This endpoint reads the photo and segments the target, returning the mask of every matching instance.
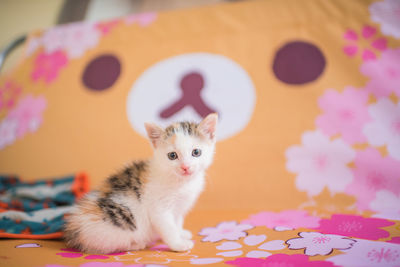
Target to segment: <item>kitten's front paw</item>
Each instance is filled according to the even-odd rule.
[[[171,244],[169,244],[170,249],[177,252],[182,252],[187,251],[193,248],[194,244],[192,240],[183,239],[178,242],[175,242]]]
[[[189,230],[183,229],[182,233],[181,234],[182,238],[185,239],[189,239],[189,241],[192,237],[192,234]]]

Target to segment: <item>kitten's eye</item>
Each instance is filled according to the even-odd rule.
[[[178,156],[176,152],[170,152],[168,153],[168,157],[170,160],[174,160],[178,158]]]
[[[193,149],[192,154],[193,157],[199,157],[201,154],[201,150],[199,149]]]

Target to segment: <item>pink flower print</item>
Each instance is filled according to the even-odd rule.
[[[250,215],[249,219],[242,221],[242,223],[249,224],[255,226],[265,226],[269,228],[282,227],[293,229],[305,227],[314,228],[319,226],[320,218],[308,215],[307,211],[293,210],[283,211],[278,213],[272,212],[262,212],[252,215]]]
[[[369,7],[370,12],[372,21],[380,24],[382,32],[386,35],[396,37],[394,38],[400,39],[400,2],[397,0],[383,0],[385,1],[380,1],[372,3]]]
[[[383,52],[380,58],[376,60],[364,62],[361,67],[360,70],[363,75],[369,77],[370,81],[367,83],[366,90],[372,93],[378,98],[388,96],[393,93],[400,97],[400,48],[396,49],[389,49]]]
[[[67,53],[68,57],[72,59],[81,57],[88,49],[93,48],[98,44],[100,37],[100,32],[93,23],[82,22],[78,22],[56,27],[55,27],[47,31],[43,34],[42,42],[47,53],[52,53],[56,51],[63,50]]]
[[[130,15],[125,18],[125,20],[126,24],[130,25],[134,23],[138,23],[140,26],[144,27],[150,25],[157,17],[157,13],[154,13],[150,12],[148,13],[143,13]]]
[[[376,195],[375,199],[371,202],[369,207],[370,207],[372,211],[378,212],[372,216],[374,217],[383,218],[391,220],[400,220],[400,194],[396,194],[387,190],[381,190],[376,193]]]
[[[80,263],[79,267],[145,267],[145,265],[141,264],[134,264],[124,265],[124,263],[118,262],[89,262],[81,264]],[[69,266],[63,265],[59,265],[49,264],[44,267],[71,267]],[[158,266],[153,266],[156,267]]]
[[[35,68],[31,75],[32,78],[35,82],[43,78],[47,84],[53,82],[58,76],[59,72],[62,68],[66,66],[68,60],[63,51],[56,51],[50,54],[40,53],[35,60]]]
[[[351,249],[347,250],[346,253],[341,254],[325,259],[328,261],[341,266],[352,266],[356,267],[360,266],[367,267],[398,267],[400,264],[400,246],[397,244],[393,244],[386,242],[373,241],[358,239],[356,241]]]
[[[309,196],[315,196],[321,193],[326,185],[332,193],[343,192],[346,187],[353,179],[353,175],[350,169],[347,165],[352,162],[355,154],[354,150],[340,139],[336,139],[332,141],[320,131],[308,132],[303,133],[302,140],[302,146],[295,146],[289,147],[286,151],[286,156],[287,160],[286,167],[289,171],[297,174],[296,181],[297,188],[308,193]]]
[[[17,138],[18,121],[15,119],[7,118],[0,122],[0,150],[13,143],[14,143]]]
[[[366,124],[363,129],[363,132],[367,139],[369,144],[376,147],[382,146],[386,146],[389,155],[395,159],[400,161],[400,102],[396,105],[388,98],[382,98],[377,101],[377,103],[370,105],[368,109],[371,117],[372,121]]]
[[[110,33],[112,29],[116,27],[120,22],[120,20],[119,19],[115,19],[110,21],[104,22],[100,22],[95,25],[95,26],[101,33],[104,36]]]
[[[318,101],[319,107],[323,110],[323,114],[317,117],[316,124],[324,133],[330,136],[340,133],[343,140],[350,144],[358,143],[362,143],[366,141],[365,137],[362,133],[362,129],[365,123],[369,121],[370,119],[367,106],[369,97],[367,92],[363,90],[357,90],[351,87],[348,87],[341,93],[334,90],[329,90],[325,91],[324,95],[320,97]]]
[[[252,225],[246,224],[238,224],[234,221],[230,221],[232,222],[223,222],[218,225],[214,229],[214,227],[203,228],[199,233],[199,235],[205,236],[202,240],[202,241],[207,242],[216,242],[222,240],[237,240],[241,238],[242,237],[244,237],[248,234],[244,231],[254,228]]]
[[[400,244],[400,237],[394,237],[389,241],[387,242],[391,243]]]
[[[79,250],[70,248],[62,248],[61,250],[67,252],[60,252],[55,254],[65,258],[80,258],[84,256],[86,254],[81,253]],[[85,256],[84,259],[91,260],[108,259],[112,256],[119,256],[127,254],[124,252],[120,252],[122,253],[115,253],[98,255],[96,254],[90,254]]]
[[[331,262],[323,261],[310,261],[308,256],[304,255],[296,254],[292,255],[282,254],[275,254],[270,256],[265,259],[255,258],[237,258],[234,260],[225,262],[225,263],[236,266],[242,267],[246,267],[250,266],[255,267],[292,267],[296,266],[307,267],[340,267],[336,265]]]
[[[11,109],[15,106],[16,102],[22,91],[22,88],[13,82],[11,81],[7,81],[4,85],[0,87],[0,113],[6,110],[10,110]]]
[[[384,219],[372,218],[363,218],[362,216],[350,215],[341,215],[337,214],[328,219],[321,219],[319,228],[314,228],[326,234],[334,234],[358,238],[363,238],[373,240],[377,240],[381,238],[389,237],[390,233],[386,231],[379,228],[392,225],[395,223]]]
[[[355,159],[355,168],[353,169],[354,179],[346,188],[346,193],[347,193],[356,197],[357,201],[356,205],[359,210],[368,210],[370,203],[374,198],[377,191],[385,189],[397,194],[400,193],[400,184],[398,180],[400,177],[400,162],[395,160],[388,156],[384,157],[381,155],[379,151],[373,148],[366,148],[368,149],[357,151]]]
[[[18,105],[9,113],[8,118],[18,121],[18,126],[16,132],[16,136],[19,138],[23,137],[26,133],[30,132],[34,132],[38,129],[42,122],[42,114],[46,108],[47,102],[45,98],[41,96],[35,98],[31,95],[28,95],[19,101]]]
[[[377,30],[373,27],[365,24],[361,31],[361,36],[358,35],[357,32],[352,29],[347,30],[344,34],[343,38],[348,42],[343,48],[344,53],[350,57],[355,57],[361,50],[361,56],[364,61],[372,60],[377,58],[376,53],[374,49],[378,51],[383,51],[387,49],[387,40],[384,38],[373,38],[376,34]],[[362,49],[361,44],[357,44],[357,41],[361,41],[360,39],[370,42],[370,46]]]
[[[346,250],[351,248],[356,241],[342,236],[337,235],[323,234],[315,232],[300,232],[299,234],[300,238],[296,238],[287,240],[286,243],[289,249],[304,249],[304,254],[309,256],[324,255],[328,255],[332,253],[334,249],[342,250]]]

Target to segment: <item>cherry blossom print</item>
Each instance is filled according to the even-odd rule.
[[[366,267],[396,267],[400,265],[400,245],[383,242],[356,239],[356,241],[351,249],[347,250],[345,253],[334,256],[326,259],[326,261],[332,262],[337,265],[353,267],[357,267],[361,266]]]
[[[148,267],[150,263],[152,267],[154,263],[155,264],[161,264],[159,265],[169,264],[173,262],[189,262],[199,257],[190,253],[192,251],[180,252],[172,252],[168,249],[169,250],[160,249],[154,250],[154,247],[152,247],[149,252],[142,251],[140,252],[127,252],[122,255],[118,255],[114,256],[114,260],[121,261],[134,262],[140,264],[146,264]]]
[[[391,220],[400,220],[400,194],[398,193],[396,194],[390,191],[386,190],[381,190],[376,193],[376,197],[375,198],[370,204],[370,209],[376,212],[378,212],[372,216],[374,217],[383,218]]]
[[[293,249],[295,250],[300,249],[304,249],[304,254],[311,256],[322,255],[328,255],[332,253],[334,249],[342,250],[346,250],[351,248],[356,241],[339,235],[323,234],[315,232],[300,232],[299,234],[300,238],[296,238],[287,240],[285,244],[288,244],[289,249]]]
[[[203,228],[198,234],[205,237],[201,241],[208,242],[215,242],[223,240],[237,240],[243,237],[247,236],[247,232],[244,231],[254,228],[254,226],[247,224],[239,224],[234,221],[229,222],[223,222],[216,226],[218,227],[213,227]]]
[[[302,145],[289,147],[286,151],[286,159],[287,157],[286,167],[289,171],[297,174],[296,181],[296,185],[299,190],[307,192],[309,196],[315,196],[321,193],[326,185],[331,193],[343,192],[347,185],[353,181],[353,174],[347,165],[354,160],[355,151],[341,139],[336,139],[332,141],[320,131],[306,131],[302,137]]]
[[[250,215],[249,219],[243,220],[242,223],[244,223],[256,226],[265,226],[272,229],[276,227],[286,227],[290,229],[294,229],[303,227],[307,227],[314,228],[319,226],[320,218],[308,215],[307,211],[293,210],[286,210],[278,213],[272,212],[266,212],[266,211],[251,215]]]
[[[33,81],[37,82],[37,81],[42,79],[48,84],[49,84],[55,81],[59,74],[60,70],[64,68],[68,64],[68,60],[64,52],[60,51],[55,51],[51,53],[40,53],[35,59],[33,72],[31,73],[31,77]]]
[[[395,49],[388,49],[382,52],[380,59],[374,60],[366,61],[361,65],[360,70],[362,74],[370,79],[365,88],[369,92],[370,92],[378,98],[382,97],[386,97],[393,93],[400,97],[400,48]]]
[[[157,17],[157,13],[150,12],[148,13],[133,14],[126,17],[125,20],[126,24],[129,25],[136,23],[143,27],[145,27],[149,25],[155,21]]]
[[[262,234],[263,235],[250,235],[244,238],[243,242],[247,245],[249,246],[253,246],[259,244],[265,240],[266,240],[267,236]]]
[[[17,138],[23,137],[26,133],[31,132],[35,132],[39,127],[42,123],[43,120],[42,115],[45,109],[46,109],[47,103],[46,99],[42,96],[35,97],[29,94],[20,100],[15,108],[9,113],[7,118],[18,122],[17,125],[16,134]]]
[[[335,214],[329,219],[321,219],[319,228],[314,228],[326,234],[334,234],[351,237],[358,238],[363,238],[373,240],[377,240],[381,238],[386,238],[390,236],[389,232],[388,232],[380,228],[393,225],[395,223],[389,221],[385,219],[371,218],[365,218],[361,216],[353,215],[347,215]]]
[[[377,59],[377,52],[387,50],[387,38],[378,37],[376,36],[377,30],[375,27],[368,25],[364,25],[359,35],[354,29],[349,29],[344,33],[343,37],[347,42],[343,49],[344,53],[350,57],[353,57],[359,54],[364,61]],[[363,47],[362,43],[366,42],[367,41],[369,45]]]
[[[0,150],[12,144],[16,141],[17,138],[18,120],[16,119],[7,118],[0,122]]]
[[[254,257],[252,258],[267,257],[273,254],[267,251],[276,251],[281,250],[286,248],[285,241],[283,240],[273,240],[262,243],[267,239],[266,235],[249,235],[243,239],[244,244],[250,246],[251,250],[246,254],[246,257]],[[240,256],[244,254],[244,250],[248,249],[250,247],[244,247],[239,242],[233,241],[227,241],[229,242],[224,242],[220,245],[215,248],[223,251],[216,254],[217,256],[230,257],[236,257]],[[254,246],[258,246],[257,249],[254,249]]]
[[[15,246],[15,248],[36,248],[43,247],[39,244],[35,243],[26,243],[22,244]]]
[[[376,147],[384,146],[386,145],[389,155],[400,162],[400,102],[395,104],[388,98],[381,98],[374,104],[370,104],[369,111],[372,121],[366,124],[363,129],[363,132],[367,138],[369,144]]]
[[[50,29],[43,34],[42,41],[46,53],[53,53],[57,51],[62,50],[66,51],[68,57],[72,59],[81,57],[86,51],[97,46],[100,38],[101,34],[100,30],[96,26],[96,24],[84,22],[78,22],[56,27]]]
[[[393,237],[390,241],[386,241],[390,243],[400,244],[400,237]]]
[[[145,267],[145,265],[141,264],[134,264],[124,265],[123,263],[117,262],[85,262],[87,263],[80,264],[79,267]],[[48,264],[44,267],[71,267],[68,265],[69,266],[64,265]],[[159,266],[153,265],[152,267],[161,267]]]
[[[385,1],[380,1],[372,3],[369,7],[370,12],[372,21],[379,23],[381,27],[381,31],[386,35],[396,37],[394,38],[400,39],[400,15],[399,17],[400,9],[400,2],[397,0],[383,0]]]
[[[12,109],[16,104],[18,99],[22,92],[22,88],[14,82],[12,81],[7,81],[1,86],[0,87],[0,115],[6,111]]]
[[[354,179],[352,183],[350,183],[346,189],[346,193],[355,196],[357,200],[356,205],[359,210],[368,210],[370,203],[375,197],[376,193],[380,190],[388,190],[397,194],[400,194],[400,184],[398,181],[400,178],[400,161],[392,159],[390,156],[383,157],[379,151],[373,148],[368,148],[366,149],[357,151],[355,159],[355,168],[353,169]]]
[[[334,90],[326,90],[324,94],[319,98],[318,103],[319,107],[323,110],[323,114],[317,117],[316,124],[323,132],[329,136],[332,136],[336,134],[341,134],[342,139],[349,144],[362,143],[366,141],[366,139],[362,132],[363,125],[369,121],[370,121],[370,118],[367,107],[369,95],[365,90],[358,90],[352,87],[348,87],[341,93]]]
[[[308,256],[304,255],[296,254],[292,255],[282,254],[276,254],[270,256],[265,259],[257,258],[248,258],[250,257],[242,258],[237,258],[234,260],[225,262],[225,263],[236,266],[242,267],[246,267],[250,266],[255,267],[292,267],[296,266],[309,267],[339,267],[331,262],[323,261],[310,261]]]
[[[119,253],[103,254],[105,255],[90,254],[88,255],[83,253],[76,249],[66,248],[61,248],[61,251],[64,251],[55,254],[65,258],[79,258],[84,257],[84,259],[90,260],[109,259],[113,256],[118,256],[127,254],[125,252]]]
[[[27,41],[26,45],[25,54],[28,57],[32,55],[42,44],[42,38],[40,37],[31,36]]]
[[[240,243],[228,241],[229,242],[225,242],[221,244],[222,245],[216,247],[216,249],[221,250],[227,250],[238,249],[242,247],[242,245]]]
[[[114,19],[109,21],[104,22],[100,22],[95,25],[95,26],[100,32],[103,36],[108,35],[120,22],[120,20],[118,19]]]
[[[224,261],[223,260],[223,258],[195,258],[190,260],[190,263],[196,265],[201,265],[212,264],[220,262]]]

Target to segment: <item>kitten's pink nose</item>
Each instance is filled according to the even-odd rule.
[[[180,166],[181,168],[184,172],[188,172],[189,171],[189,167],[190,166],[183,164]]]

